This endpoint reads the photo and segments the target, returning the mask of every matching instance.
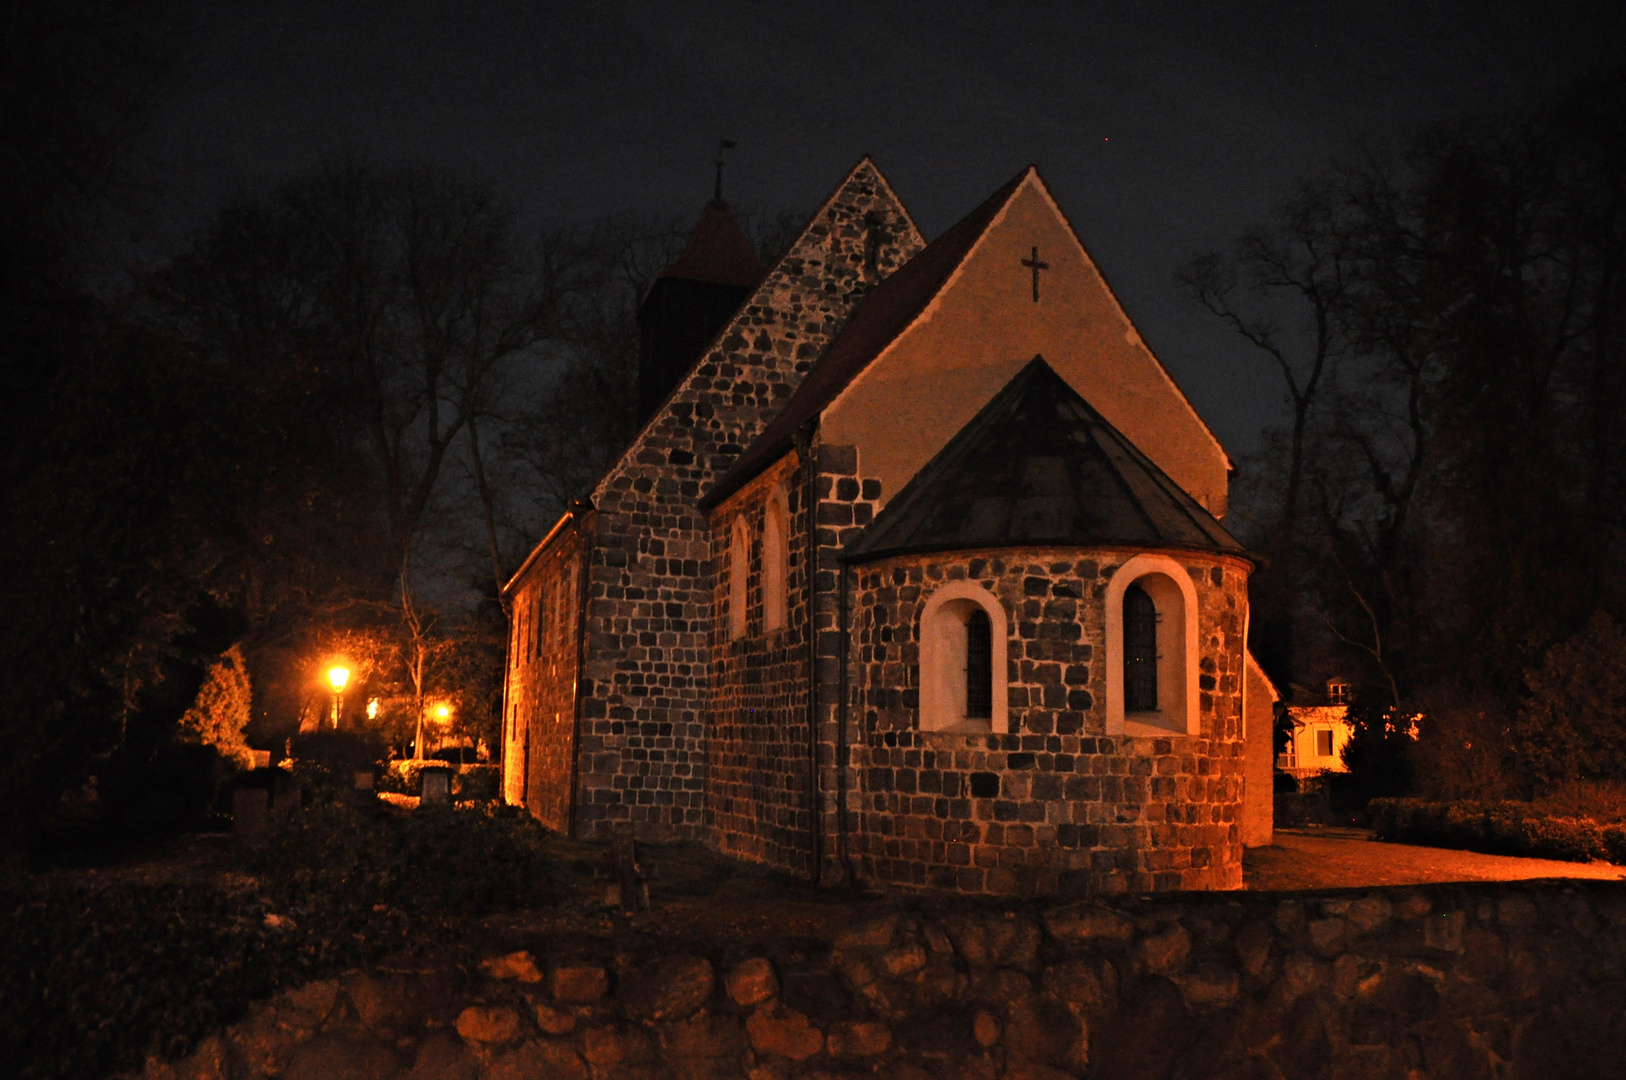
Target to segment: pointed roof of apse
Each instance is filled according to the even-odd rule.
[[[1030,166],[871,290],[777,417],[701,500],[701,507],[713,507],[792,447],[798,427],[821,413],[867,365],[926,309],[1034,167]]]
[[[1034,358],[906,484],[844,554],[848,560],[865,561],[886,555],[971,548],[1049,545],[1076,547],[1116,545],[1193,550],[1253,558],[1224,527],[1096,411],[1039,356]]]
[[[745,231],[726,203],[713,200],[706,203],[696,228],[679,256],[657,275],[658,279],[672,278],[753,289],[762,279],[765,271]]]

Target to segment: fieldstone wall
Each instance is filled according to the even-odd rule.
[[[149,1062],[148,1080],[329,1080],[340,1077],[482,1080],[625,1078],[886,1079],[1159,1080],[1180,1077],[1455,1080],[1617,1076],[1626,1048],[1626,890],[1613,882],[1517,883],[1292,894],[1195,894],[1053,905],[1026,901],[863,904],[824,935],[757,939],[740,934],[708,948],[622,931],[525,942],[522,935],[463,963],[354,973],[281,995],[180,1063]]]
[[[853,703],[862,716],[852,770],[861,789],[850,841],[855,872],[861,878],[898,884],[1000,894],[1105,893],[1240,888],[1244,749],[1241,724],[1241,683],[1247,563],[1224,557],[1180,556],[1198,596],[1201,731],[1197,737],[1139,738],[1106,736],[1103,597],[1110,575],[1135,551],[1034,549],[893,558],[857,567],[851,620]],[[961,579],[979,583],[1004,605],[1007,619],[1009,734],[976,735],[918,730],[920,613],[936,586]]]
[[[569,830],[572,771],[575,761],[575,722],[579,661],[579,594],[584,544],[577,521],[572,521],[532,563],[521,586],[513,592],[505,703],[504,758],[504,794],[509,802],[525,805],[543,824],[562,833]]]
[[[717,568],[713,590],[711,725],[707,740],[707,843],[726,853],[780,868],[804,877],[812,877],[813,826],[808,707],[808,598],[806,500],[799,459],[793,451],[711,512],[711,564]],[[764,630],[762,581],[764,520],[769,498],[778,487],[785,491],[789,508],[786,625],[770,633]],[[742,637],[731,638],[728,608],[732,571],[729,555],[734,520],[743,515],[751,538],[748,572],[746,630]]]
[[[589,790],[585,765],[577,822],[578,835],[607,837],[618,822],[630,822],[640,838],[700,839],[705,833],[705,713],[709,703],[709,626],[713,583],[708,524],[696,501],[777,414],[867,290],[920,250],[923,240],[877,169],[866,159],[851,173],[594,491],[595,534],[590,556],[586,664],[581,685],[583,741],[594,740],[594,787]]]

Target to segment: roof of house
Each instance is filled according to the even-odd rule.
[[[1019,174],[871,291],[778,415],[700,502],[703,507],[715,506],[792,447],[798,427],[823,411],[867,365],[917,318],[938,293],[1032,168]]]
[[[904,553],[1002,546],[1127,546],[1208,551],[1251,558],[1221,524],[1093,408],[1039,356],[1034,358],[914,476],[846,551],[847,559],[862,560]]]
[[[762,280],[765,271],[745,231],[726,204],[710,201],[703,210],[699,222],[680,255],[659,274],[657,278],[672,278],[752,289]]]

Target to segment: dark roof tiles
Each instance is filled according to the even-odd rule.
[[[1035,357],[888,503],[884,510],[847,550],[846,557],[860,561],[901,553],[1006,546],[1124,546],[1205,550],[1248,557],[1245,550],[1218,521],[1099,414],[1041,358]]]

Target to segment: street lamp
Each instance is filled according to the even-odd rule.
[[[348,682],[350,672],[348,668],[337,664],[326,673],[332,686],[334,696],[332,714],[332,721],[334,728],[338,729],[341,713],[343,691]]]

